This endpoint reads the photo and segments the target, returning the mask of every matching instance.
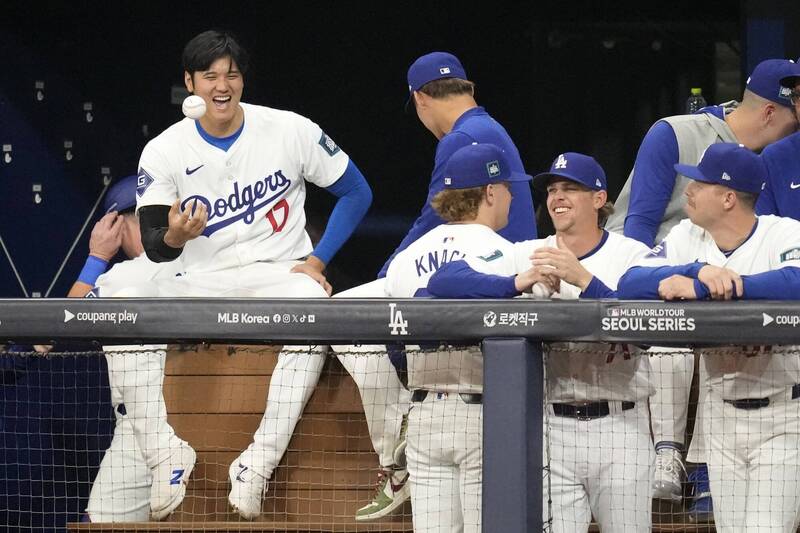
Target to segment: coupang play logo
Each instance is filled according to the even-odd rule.
[[[208,212],[208,223],[202,235],[208,236],[240,220],[247,224],[251,224],[255,219],[255,215],[258,210],[268,205],[286,193],[291,186],[291,180],[285,177],[280,169],[249,186],[240,187],[237,181],[233,183],[233,192],[226,197],[222,197],[211,200],[201,195],[193,195],[183,200],[181,204],[181,210],[191,209],[195,201],[205,204]],[[288,215],[288,205],[282,207],[287,211],[284,216]],[[282,229],[283,223],[278,229],[273,222],[273,227],[277,230]],[[284,199],[278,203],[286,204]]]

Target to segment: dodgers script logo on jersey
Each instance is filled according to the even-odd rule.
[[[266,206],[286,193],[291,186],[292,181],[283,175],[282,170],[278,170],[253,184],[240,188],[238,181],[233,183],[233,192],[227,196],[211,200],[201,195],[193,195],[181,201],[181,209],[191,208],[195,201],[205,204],[208,212],[208,224],[202,235],[207,237],[235,222],[242,220],[247,224],[252,224],[255,219],[255,212]],[[276,232],[281,230],[288,214],[289,204],[284,200],[280,200],[275,207],[276,211],[279,207],[285,211],[283,222],[278,225],[271,210],[267,216]],[[218,221],[211,223],[216,219],[222,219]]]

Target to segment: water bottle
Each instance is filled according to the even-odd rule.
[[[706,100],[702,97],[702,88],[691,88],[691,94],[686,103],[686,114],[692,114],[699,110],[707,105]]]

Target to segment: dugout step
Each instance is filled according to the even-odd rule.
[[[262,515],[253,522],[244,521],[230,509],[227,499],[229,489],[228,466],[250,442],[263,414],[267,390],[280,347],[270,346],[191,346],[171,346],[166,359],[164,394],[170,421],[179,436],[189,442],[197,452],[198,460],[188,484],[185,500],[165,522],[68,524],[68,531],[116,532],[149,531],[174,532],[312,532],[316,533],[381,532],[412,532],[411,506],[408,502],[392,515],[376,522],[358,523],[354,520],[356,510],[374,497],[378,463],[370,441],[360,396],[355,385],[337,360],[329,357],[317,387],[296,428],[287,452],[274,473],[262,506]]]

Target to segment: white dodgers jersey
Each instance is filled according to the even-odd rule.
[[[570,343],[550,343],[546,359],[547,377],[547,401],[552,403],[565,402],[569,403],[604,400],[611,401],[639,401],[648,398],[653,392],[650,376],[649,358],[641,355],[641,350],[635,346],[621,344],[568,342]],[[648,248],[640,242],[616,233],[605,232],[599,246],[580,259],[580,264],[610,289],[616,290],[619,279],[632,266],[636,265],[648,252]],[[532,267],[530,257],[536,249],[544,247],[557,248],[556,236],[551,236],[543,239],[514,243],[517,272],[522,272]],[[553,298],[576,299],[581,292],[579,288],[562,281],[560,292],[553,295]]]
[[[174,277],[182,272],[182,264],[180,258],[174,261],[158,263],[151,261],[143,252],[140,256],[116,264],[96,280],[94,288],[86,297],[111,297],[123,289],[147,283],[154,280]]]
[[[241,103],[244,114],[243,131],[227,152],[210,144],[201,137],[194,120],[186,118],[170,127],[146,145],[139,163],[137,209],[148,205],[171,205],[179,197],[182,209],[190,209],[195,201],[205,204],[208,211],[207,227],[201,236],[187,243],[181,257],[187,272],[208,272],[246,265],[259,261],[280,261],[304,258],[312,251],[312,244],[305,230],[304,205],[307,181],[323,188],[330,186],[342,176],[349,162],[348,156],[315,123],[295,113]]]
[[[674,266],[700,262],[732,270],[740,275],[752,275],[787,267],[800,267],[800,222],[788,218],[766,215],[757,217],[756,227],[747,240],[727,256],[718,247],[710,234],[687,219],[675,226],[663,241],[652,249],[639,264],[646,267]],[[800,384],[800,356],[796,351],[798,347],[792,346],[784,353],[778,353],[778,347],[766,347],[760,348],[748,347],[712,349],[703,349],[703,359],[708,375],[707,384],[719,391],[724,399],[763,398],[785,391],[787,385]]]
[[[394,297],[413,297],[421,289],[425,289],[431,276],[445,263],[476,257],[475,265],[471,260],[470,265],[485,273],[500,274],[513,266],[513,248],[511,244],[488,227],[480,224],[443,224],[431,230],[394,257],[387,271],[386,282],[387,295]],[[483,361],[480,347],[474,346],[429,353],[408,353],[409,388],[445,392],[483,392]]]

